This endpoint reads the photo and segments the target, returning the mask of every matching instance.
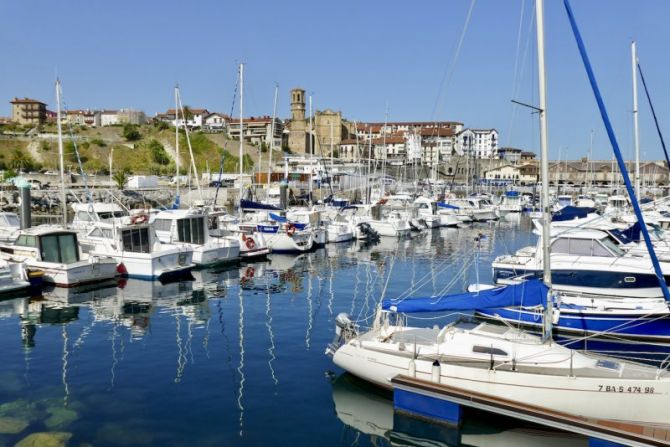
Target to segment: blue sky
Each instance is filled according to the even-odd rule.
[[[197,2],[118,0],[112,2],[4,0],[0,1],[0,40],[3,44],[3,62],[0,67],[0,115],[10,115],[9,100],[15,96],[37,97],[54,106],[53,82],[57,73],[61,78],[68,108],[141,108],[151,115],[172,106],[172,87],[179,82],[184,104],[230,113],[238,61],[245,61],[245,115],[271,114],[275,81],[280,84],[280,116],[289,116],[289,89],[298,85],[313,94],[315,108],[340,109],[348,120],[383,121],[387,105],[390,120],[459,120],[469,127],[498,128],[503,144],[537,151],[537,119],[524,109],[513,111],[510,98],[537,103],[534,30],[529,23],[535,0],[477,0],[452,76],[448,75],[471,0],[427,1],[416,2],[343,0],[336,2],[248,0],[242,2],[202,1]],[[630,40],[638,41],[638,53],[664,130],[670,130],[670,89],[667,82],[667,19],[670,15],[669,0],[573,0],[573,6],[625,157],[632,155]],[[549,137],[552,157],[578,158],[588,153],[590,131],[594,130],[594,158],[610,159],[611,152],[560,0],[546,0]],[[655,160],[663,157],[642,90],[639,95],[642,157]],[[522,5],[525,12],[519,34]]]

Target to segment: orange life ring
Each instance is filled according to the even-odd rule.
[[[295,225],[291,224],[289,224],[287,228],[286,232],[289,237],[292,237],[295,233],[296,229]]]
[[[377,203],[378,205],[382,205],[387,203],[387,199],[385,198],[380,199]]]
[[[245,244],[247,248],[247,249],[251,250],[255,248],[255,244],[256,246],[254,239],[251,237],[249,237],[245,239]]]

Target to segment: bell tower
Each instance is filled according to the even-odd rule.
[[[292,121],[305,121],[305,91],[299,88],[295,88],[291,90],[291,105]]]

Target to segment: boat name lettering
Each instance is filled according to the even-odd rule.
[[[624,393],[649,394],[654,394],[654,387],[625,386],[605,385],[598,385],[598,391],[601,392]]]

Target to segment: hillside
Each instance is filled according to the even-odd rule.
[[[134,127],[134,135],[124,134],[124,128],[120,126],[87,129],[83,128],[73,130],[77,146],[77,151],[67,130],[64,149],[66,169],[77,170],[77,152],[86,172],[107,175],[109,168],[109,154],[113,153],[113,171],[125,170],[132,174],[145,174],[174,175],[176,171],[175,133],[173,128],[167,128],[148,124]],[[42,134],[31,136],[0,135],[0,169],[47,170],[58,170],[58,146],[55,126],[49,126]],[[224,161],[224,172],[237,172],[239,143],[222,134],[208,134],[200,132],[188,132],[198,174],[208,171],[217,173],[225,147]],[[190,168],[190,158],[186,135],[181,130],[179,143],[180,163],[180,172],[187,173]],[[244,168],[248,173],[253,167],[258,168],[258,147],[245,143],[244,148]],[[262,167],[267,168],[267,154],[263,153]]]

